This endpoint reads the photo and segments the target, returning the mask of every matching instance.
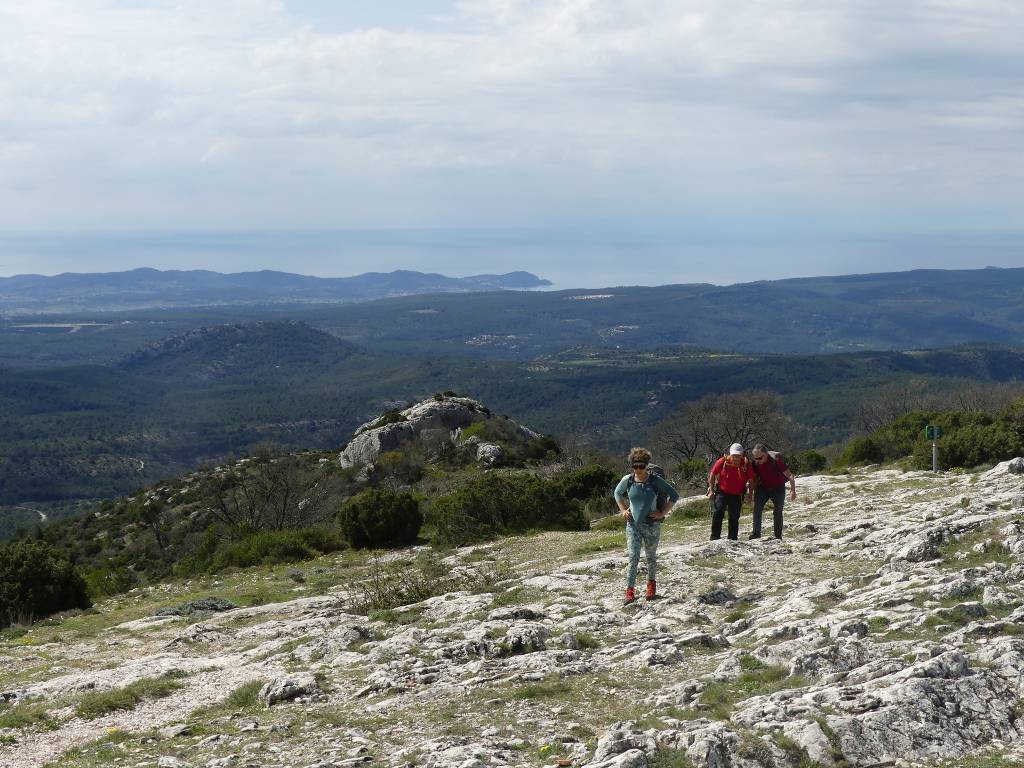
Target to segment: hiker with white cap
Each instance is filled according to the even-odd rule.
[[[713,466],[709,475],[707,495],[713,499],[713,506],[711,540],[721,539],[723,519],[728,509],[728,539],[738,540],[740,514],[743,498],[748,492],[753,475],[750,463],[741,444],[735,443],[730,447],[729,454],[718,459]]]

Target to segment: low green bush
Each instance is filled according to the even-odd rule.
[[[86,571],[84,576],[90,594],[94,597],[107,597],[126,592],[136,586],[139,582],[138,575],[132,568],[108,564]]]
[[[26,623],[70,609],[84,609],[92,606],[86,582],[70,562],[57,556],[46,542],[21,540],[0,547],[0,629],[16,623]]]
[[[884,460],[883,452],[871,437],[864,436],[852,439],[839,457],[838,463],[842,465],[853,465],[878,463]]]
[[[352,498],[343,506],[338,515],[338,520],[342,534],[353,548],[388,548],[408,545],[416,542],[423,519],[418,500],[409,492],[398,492],[375,487]]]
[[[589,528],[589,523],[580,500],[566,497],[562,483],[558,480],[547,480],[530,475],[509,475],[487,474],[454,493],[435,499],[427,513],[426,520],[432,542],[438,546],[460,546],[503,534],[538,529],[585,530]]]
[[[1020,435],[1007,423],[998,422],[987,425],[970,424],[943,435],[938,442],[938,454],[941,468],[958,467],[974,467],[980,465],[993,463],[1024,454],[1024,444]],[[923,441],[915,446],[912,456],[912,467],[919,469],[930,469],[932,465],[931,442]]]
[[[931,425],[941,427],[942,435],[938,442],[939,468],[974,467],[1006,460],[1024,453],[1024,397],[999,413],[990,413],[975,411],[913,411],[876,430],[869,435],[856,438],[849,443],[836,462],[840,466],[893,461],[910,456],[910,466],[916,469],[930,469],[932,465],[932,444],[924,435],[925,427]]]
[[[791,470],[796,473],[807,474],[815,474],[824,471],[828,465],[828,459],[822,454],[813,450],[807,450],[795,454],[789,461],[789,465]]]
[[[409,420],[401,412],[396,409],[387,411],[371,423],[359,429],[356,433],[358,435],[365,431],[376,429],[390,424],[402,422]]]
[[[215,527],[208,529],[203,541],[195,555],[179,564],[176,570],[180,576],[198,573],[213,573],[232,568],[242,568],[306,560],[346,548],[346,543],[339,532],[320,527],[305,528],[254,533],[238,541],[223,541],[217,535]]]
[[[620,476],[606,467],[596,464],[591,464],[574,471],[564,476],[561,483],[565,497],[586,501],[594,497],[610,497],[613,490]]]
[[[680,462],[675,466],[674,471],[679,486],[683,488],[702,489],[706,488],[710,467],[708,462],[700,458],[691,458]]]

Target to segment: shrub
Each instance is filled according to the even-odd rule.
[[[136,586],[139,580],[137,573],[130,567],[120,567],[108,563],[97,568],[87,571],[84,577],[88,587],[89,594],[95,597],[106,597],[124,593]]]
[[[183,575],[202,572],[213,573],[234,567],[240,568],[305,560],[345,548],[346,544],[338,533],[322,528],[311,528],[261,532],[249,535],[239,541],[218,543],[215,529],[211,528],[207,532],[198,552],[191,558],[182,562],[177,571]]]
[[[453,493],[435,500],[427,515],[432,542],[439,546],[459,546],[505,533],[520,532],[535,528],[573,530],[586,530],[590,526],[579,499],[568,499],[559,480],[545,480],[530,475],[506,476],[488,474]]]
[[[883,454],[871,437],[858,437],[851,441],[841,455],[838,462],[845,465],[852,464],[864,464],[877,463],[883,461]]]
[[[549,435],[542,435],[527,441],[522,447],[519,452],[523,460],[530,461],[541,461],[551,459],[561,454],[561,448],[555,439]]]
[[[993,463],[1023,454],[1024,448],[1020,435],[1004,423],[998,422],[989,425],[969,424],[944,435],[938,442],[938,455],[940,466],[944,468],[954,467],[974,467],[982,464]],[[921,441],[915,447],[912,463],[917,468],[930,469],[932,465],[931,442]]]
[[[680,461],[675,468],[675,473],[678,478],[679,485],[689,488],[701,489],[706,488],[710,467],[708,463],[704,459],[698,458],[693,458]]]
[[[586,501],[594,497],[610,497],[619,476],[614,472],[604,466],[593,464],[581,468],[565,476],[561,481],[564,494],[567,498],[577,499],[581,501]]]
[[[91,607],[87,585],[69,561],[58,557],[46,542],[21,540],[0,548],[0,628],[19,622],[27,622],[70,609]]]
[[[357,435],[363,432],[379,428],[390,424],[402,422],[409,420],[399,410],[389,410],[384,413],[374,421],[364,427],[361,427],[356,433]]]
[[[813,450],[808,450],[795,454],[789,462],[791,471],[808,474],[814,474],[825,470],[828,465],[828,460],[824,455]]]
[[[395,477],[404,483],[416,483],[423,477],[424,464],[422,452],[395,450],[378,454],[375,464],[375,479],[379,479],[380,475]]]
[[[357,585],[361,594],[351,606],[354,612],[397,623],[409,623],[419,617],[415,611],[400,612],[396,609],[436,596],[457,591],[468,591],[476,593],[491,592],[514,575],[508,563],[483,563],[471,568],[452,569],[433,556],[420,554],[413,561],[384,563],[374,559],[368,577]]]
[[[473,437],[477,437],[483,440],[488,439],[487,423],[482,421],[471,424],[462,429],[459,436],[463,440],[467,440]]]
[[[404,546],[415,542],[423,522],[418,500],[410,493],[377,488],[366,491],[350,499],[339,513],[338,518],[343,537],[355,548],[383,548]]]
[[[600,520],[610,515],[614,516],[618,513],[618,508],[613,498],[599,497],[595,496],[584,502],[584,512],[587,519],[593,521]]]

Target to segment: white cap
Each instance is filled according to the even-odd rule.
[[[730,448],[730,455],[744,455],[744,449],[742,445],[738,443],[733,443]]]

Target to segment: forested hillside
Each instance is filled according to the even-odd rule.
[[[75,363],[109,363],[153,341],[200,327],[274,319],[296,319],[358,345],[388,354],[453,356],[526,361],[580,345],[637,349],[673,345],[746,352],[815,354],[870,350],[926,349],[981,342],[1012,344],[1024,336],[1024,269],[989,269],[956,271],[920,270],[914,272],[759,282],[727,286],[681,285],[545,292],[435,293],[353,304],[277,303],[264,306],[209,306],[201,308],[115,312],[63,311],[59,314],[0,319],[0,363],[20,367]]]
[[[641,439],[678,405],[712,393],[757,389],[781,393],[786,414],[799,425],[801,445],[812,447],[847,438],[855,405],[883,385],[917,378],[935,387],[954,387],[969,381],[1012,381],[1024,375],[1024,351],[994,347],[971,347],[925,352],[798,356],[754,355],[668,348],[628,352],[619,349],[579,347],[527,362],[387,355],[357,347],[299,323],[282,322],[223,327],[183,334],[120,359],[114,366],[78,366],[10,371],[0,382],[0,508],[28,507],[3,517],[9,529],[32,521],[33,509],[58,517],[84,500],[113,498],[212,461],[248,454],[262,441],[271,441],[284,450],[339,450],[358,425],[382,411],[446,390],[466,392],[549,433],[571,436],[576,442],[618,450]]]

